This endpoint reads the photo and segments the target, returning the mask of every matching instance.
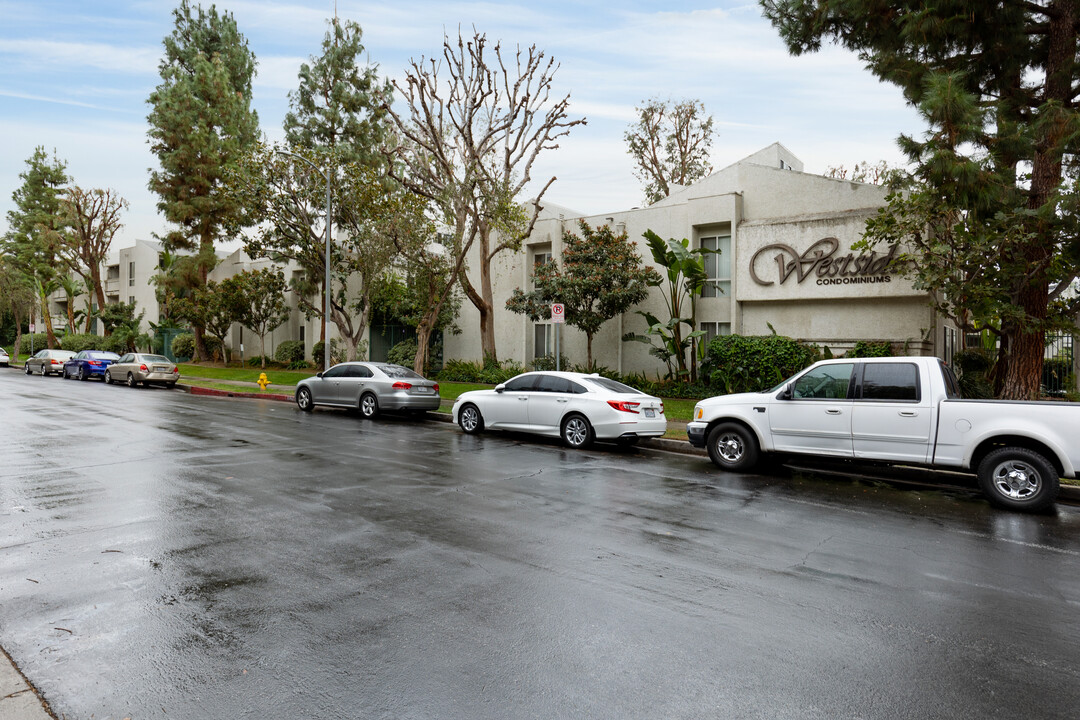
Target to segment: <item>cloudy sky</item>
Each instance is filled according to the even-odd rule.
[[[648,98],[700,99],[714,117],[717,131],[711,162],[718,169],[778,140],[804,161],[806,171],[821,173],[831,166],[901,158],[894,140],[899,133],[921,133],[922,124],[894,87],[877,83],[852,54],[834,47],[805,57],[790,57],[755,3],[726,0],[653,2],[636,0],[517,3],[413,0],[407,3],[348,0],[223,0],[217,7],[232,12],[258,61],[253,100],[264,132],[273,140],[282,138],[281,125],[300,64],[320,50],[328,16],[337,15],[361,24],[370,61],[387,77],[401,77],[409,60],[439,55],[444,35],[475,28],[507,46],[535,44],[562,64],[555,78],[555,91],[571,95],[571,113],[588,118],[588,126],[575,128],[559,150],[540,157],[533,178],[558,177],[546,199],[592,215],[641,205],[643,195],[622,137],[639,104]],[[0,0],[0,227],[3,231],[25,161],[40,144],[67,162],[69,172],[80,186],[116,188],[131,204],[114,249],[163,231],[165,226],[147,186],[148,169],[157,165],[146,144],[146,99],[157,83],[163,37],[171,32],[173,3],[166,0]]]

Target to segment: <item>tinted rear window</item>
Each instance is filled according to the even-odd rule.
[[[582,379],[586,382],[607,390],[618,393],[631,394],[644,394],[639,391],[625,384],[603,377],[590,377]]]
[[[167,357],[159,355],[142,355],[141,358],[142,362],[159,363],[164,363],[171,364],[172,361],[167,358]]]
[[[410,369],[403,366],[392,364],[379,364],[374,366],[388,376],[392,378],[421,379],[423,377]]]
[[[918,371],[914,364],[902,363],[868,363],[864,365],[862,387],[862,398],[870,400],[901,401],[915,401],[919,399]]]

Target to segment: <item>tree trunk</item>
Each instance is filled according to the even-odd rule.
[[[1045,350],[1045,331],[1042,324],[1047,314],[1048,286],[1035,282],[1020,293],[1020,303],[1031,327],[1019,326],[1011,338],[1008,364],[1005,371],[1003,388],[1000,397],[1007,400],[1038,400],[1040,391],[1043,361]]]
[[[106,301],[102,282],[100,274],[100,268],[92,265],[90,269],[91,278],[97,303],[97,307],[99,311],[104,307]],[[89,331],[89,323],[88,325],[88,333]]]
[[[1045,268],[1054,246],[1053,230],[1036,217],[1032,222],[1033,238],[1026,255],[1033,272],[1026,278],[1019,294],[1019,304],[1025,314],[1010,344],[1010,357],[1001,395],[1003,399],[1026,400],[1036,399],[1039,393],[1045,347],[1045,322],[1048,310],[1049,282]],[[1048,53],[1046,65],[1046,80],[1045,103],[1058,103],[1067,108],[1071,105],[1072,84],[1077,42],[1074,0],[1055,0],[1049,8]],[[1068,126],[1065,122],[1047,122],[1036,142],[1028,207],[1034,212],[1042,209],[1060,185],[1062,178],[1062,150]]]
[[[205,360],[209,360],[209,354],[205,342],[205,329],[201,326],[193,323],[195,352],[195,357],[191,360],[196,363]]]
[[[265,332],[259,334],[260,340],[260,361],[261,367],[264,371],[266,367],[265,342]]]
[[[12,312],[14,317],[16,329],[16,340],[12,355],[17,362],[19,358],[21,350],[21,339],[22,335],[21,326],[21,318],[17,308],[17,302],[12,304]]]
[[[590,372],[593,368],[593,358],[592,349],[593,333],[586,333],[587,339],[587,367]]]
[[[51,315],[49,311],[47,294],[42,294],[40,298],[43,316],[43,320],[46,330],[47,348],[51,349],[56,348],[58,343],[53,330]]]

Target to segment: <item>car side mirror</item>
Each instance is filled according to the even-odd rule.
[[[788,383],[781,392],[778,397],[781,400],[791,400],[794,394],[793,391],[794,383]]]
[[[503,393],[505,389],[505,384],[497,384],[494,389],[496,393]]]
[[[319,371],[316,375],[317,378],[322,378],[323,376],[323,372]]]

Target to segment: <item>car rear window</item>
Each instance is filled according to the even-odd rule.
[[[374,366],[388,376],[392,378],[419,379],[423,377],[410,369],[396,364],[378,364]]]
[[[167,357],[159,355],[144,355],[140,357],[143,362],[160,363],[167,363],[171,364],[172,361],[167,358]]]
[[[101,352],[87,351],[87,357],[93,359],[101,359],[116,360],[119,356],[114,353],[108,352]]]
[[[622,383],[603,377],[590,377],[582,379],[586,382],[613,392],[627,394],[645,394],[638,390]]]

